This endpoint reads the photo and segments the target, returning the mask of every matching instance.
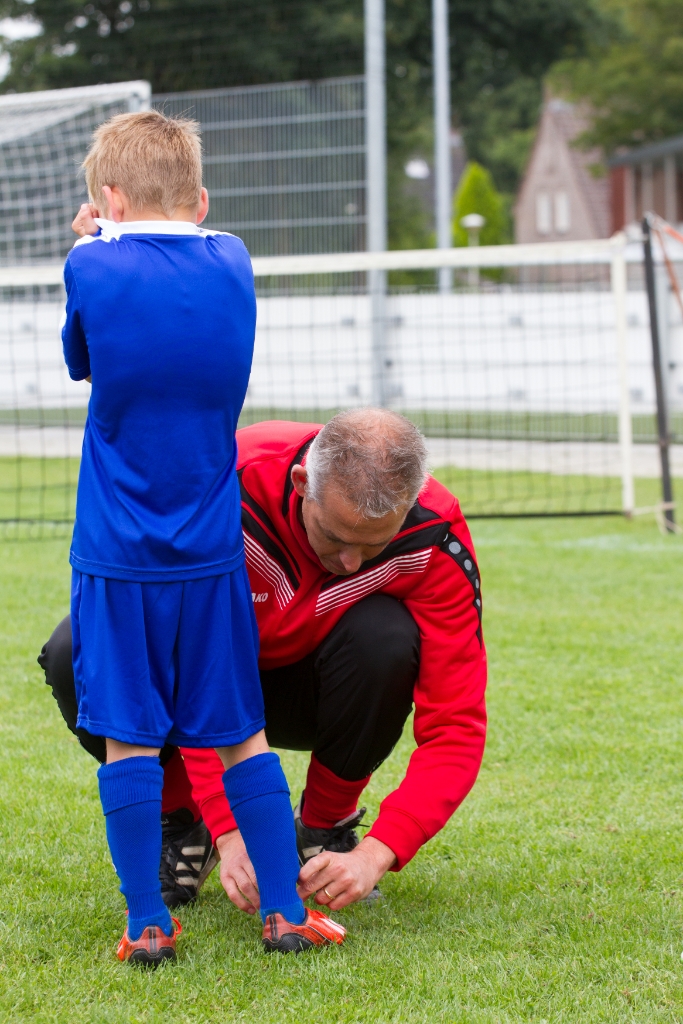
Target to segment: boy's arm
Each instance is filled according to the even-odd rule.
[[[224,768],[214,749],[181,748],[185,768],[192,787],[193,796],[201,811],[203,819],[210,832],[221,859],[220,880],[228,896],[238,908],[252,915],[259,907],[259,898],[255,874],[226,797],[222,779]]]
[[[193,796],[201,811],[203,819],[209,830],[215,844],[219,836],[238,828],[229,806],[222,780],[224,768],[214,749],[188,748],[181,748],[186,771],[192,787]]]
[[[66,307],[61,330],[64,357],[71,379],[77,381],[90,378],[91,374],[90,361],[86,338],[81,320],[78,291],[68,257],[64,269],[64,278],[67,297]]]

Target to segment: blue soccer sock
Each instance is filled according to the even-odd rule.
[[[278,756],[272,752],[254,756],[231,767],[222,775],[225,792],[256,874],[261,904],[260,913],[264,922],[269,914],[279,912],[292,924],[300,924],[305,920],[306,910],[296,890],[299,867],[296,845],[296,838],[287,782]]]
[[[167,935],[172,935],[173,925],[169,911],[162,899],[159,872],[161,853],[161,796],[163,784],[163,771],[156,757],[138,756],[102,765],[98,771],[100,795],[106,822],[107,837],[113,862],[121,883],[120,889],[126,899],[128,910],[128,933],[131,940],[137,940],[147,925],[159,925]]]

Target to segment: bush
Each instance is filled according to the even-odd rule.
[[[496,189],[489,171],[476,162],[469,162],[464,169],[454,200],[454,220],[453,227],[454,245],[459,246],[468,246],[468,233],[460,224],[461,218],[468,214],[477,213],[483,216],[486,222],[480,233],[479,240],[481,245],[493,245],[502,244],[509,240],[509,229],[508,218],[503,197]]]

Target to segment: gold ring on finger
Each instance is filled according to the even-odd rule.
[[[331,900],[335,898],[329,892],[327,888],[325,887],[324,886],[323,890],[330,900]]]

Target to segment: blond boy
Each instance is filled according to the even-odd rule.
[[[107,763],[97,772],[110,849],[128,907],[127,927],[119,947],[119,959],[151,965],[175,958],[175,926],[161,897],[158,871],[161,843],[160,807],[163,773],[157,755],[165,742],[184,747],[215,747],[224,762],[224,786],[258,877],[266,948],[287,951],[343,939],[343,929],[316,911],[306,911],[296,891],[298,864],[288,788],[277,756],[267,749],[257,658],[258,637],[243,552],[235,432],[251,368],[256,310],[251,262],[243,243],[233,235],[200,229],[209,201],[201,182],[201,148],[196,125],[149,111],[116,116],[98,129],[84,165],[91,203],[80,210],[73,227],[81,236],[65,261],[66,319],[62,334],[65,358],[72,380],[92,379],[71,551],[73,655],[79,710],[77,726],[106,739]]]

